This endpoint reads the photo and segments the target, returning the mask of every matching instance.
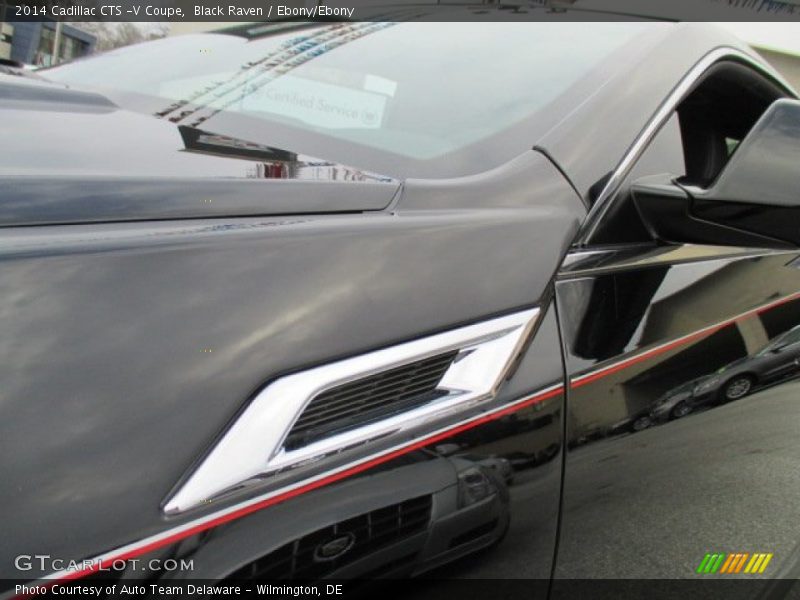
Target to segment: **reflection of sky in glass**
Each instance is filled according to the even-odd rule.
[[[759,47],[763,47],[800,55],[800,23],[737,22],[717,23],[716,24],[730,31],[749,43]]]
[[[214,116],[221,111],[243,113],[418,158],[429,158],[460,148],[508,128],[555,101],[614,51],[632,38],[659,25],[638,23],[340,23],[251,40],[228,35],[196,35],[170,38],[146,45],[118,50],[89,61],[78,62],[47,73],[51,78],[75,84],[131,92],[165,100],[155,112],[158,116],[183,125],[213,129]]]

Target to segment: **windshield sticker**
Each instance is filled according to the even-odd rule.
[[[297,119],[313,126],[328,129],[346,128],[369,129],[381,127],[387,96],[297,77],[285,76],[260,88],[243,98],[239,108],[242,112],[262,112]]]

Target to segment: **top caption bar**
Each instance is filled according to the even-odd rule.
[[[348,2],[335,0],[285,0],[278,2],[262,0],[0,0],[0,21],[75,21],[190,22],[271,23],[292,20],[400,21],[404,20],[459,21],[614,21],[634,18],[687,21],[800,21],[800,0],[480,0],[468,2],[425,0],[357,0]]]

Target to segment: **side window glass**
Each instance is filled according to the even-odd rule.
[[[686,171],[683,142],[678,114],[674,113],[670,119],[657,134],[631,171],[628,177],[628,183],[647,176],[669,173],[682,178],[686,176]]]

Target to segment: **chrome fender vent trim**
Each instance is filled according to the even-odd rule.
[[[440,419],[452,416],[492,399],[539,315],[539,308],[534,308],[371,352],[279,378],[266,386],[239,415],[194,471],[164,505],[164,512],[174,514],[196,507],[256,477],[260,478],[280,470],[307,463],[358,445],[367,445],[369,441],[407,433],[412,429],[436,427]],[[430,400],[412,405],[406,409],[303,445],[286,444],[287,437],[312,401],[331,390],[405,366],[449,353],[455,354],[433,390],[427,389]]]

